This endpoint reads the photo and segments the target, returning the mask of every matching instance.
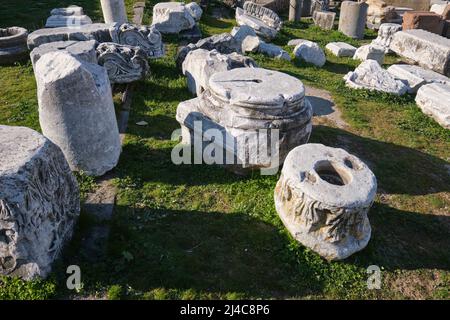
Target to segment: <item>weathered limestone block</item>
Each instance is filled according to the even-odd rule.
[[[335,56],[340,57],[353,57],[357,49],[357,48],[351,45],[344,42],[332,42],[327,44],[325,48],[334,54]]]
[[[45,27],[47,28],[62,27],[75,27],[87,24],[92,24],[92,20],[88,16],[84,14],[82,7],[76,6],[70,6],[66,8],[56,8],[51,11],[51,16],[47,19]]]
[[[0,125],[0,271],[0,275],[17,276],[27,280],[37,277],[45,277],[50,273],[53,261],[58,258],[65,243],[71,238],[75,224],[80,212],[80,202],[78,184],[70,169],[62,152],[55,144],[34,130],[23,127],[13,127]]]
[[[97,41],[93,40],[87,41],[62,41],[47,43],[33,49],[30,54],[31,60],[34,68],[35,68],[36,62],[45,54],[49,52],[58,51],[64,51],[79,59],[92,63],[98,63],[96,49],[98,45]]]
[[[325,30],[332,30],[334,26],[334,22],[336,14],[335,12],[334,12],[315,11],[313,14],[313,18],[314,24]]]
[[[158,58],[164,56],[164,46],[161,34],[155,27],[141,26],[138,27],[129,23],[125,23],[120,25],[118,24],[111,28],[111,34],[112,42],[115,42],[119,44],[130,46],[139,47],[147,54],[149,58]],[[107,40],[102,42],[108,42]]]
[[[425,11],[422,12],[418,11],[413,11],[411,12],[406,12],[403,17],[403,21],[402,28],[403,30],[416,29],[420,29],[424,30],[441,35],[443,30],[444,25],[444,21],[442,19],[440,15],[431,12]]]
[[[241,43],[234,38],[230,33],[222,33],[205,38],[200,40],[195,44],[189,44],[186,46],[180,48],[177,54],[176,61],[178,67],[181,68],[184,60],[187,54],[191,51],[197,49],[204,49],[210,51],[216,49],[219,53],[226,54],[232,53],[234,52],[241,53]]]
[[[409,87],[401,81],[396,79],[387,71],[381,68],[380,64],[374,60],[369,59],[369,60],[364,61],[353,71],[348,73],[344,78],[348,87],[355,89],[364,89],[380,91],[398,95],[402,95],[406,93]]]
[[[156,27],[161,33],[165,33],[169,34],[174,33],[178,33],[183,30],[192,29],[195,25],[195,21],[193,17],[190,12],[183,3],[177,2],[162,2],[156,4],[153,8],[153,17],[152,26]]]
[[[243,9],[239,8],[236,8],[236,20],[238,25],[241,26],[246,25],[250,27],[255,30],[256,34],[261,37],[269,40],[275,38],[282,25],[281,19],[279,17],[276,13],[269,9],[256,4],[249,1],[244,3]]]
[[[384,47],[372,44],[368,44],[362,46],[357,49],[352,59],[364,61],[369,59],[377,61],[381,66],[384,62],[385,51]]]
[[[39,119],[43,134],[60,147],[73,171],[83,171],[88,174],[98,176],[102,175],[116,166],[121,152],[121,147],[110,84],[106,69],[98,65],[79,60],[65,52],[56,51],[47,53],[36,63],[35,72],[38,90],[39,114]]]
[[[409,8],[398,8],[391,5],[387,5],[386,1],[378,0],[367,0],[366,3],[368,4],[367,19],[367,27],[373,29],[379,29],[383,23],[391,23],[402,24],[402,16],[406,10],[414,10]]]
[[[340,17],[339,22],[339,31],[348,36],[352,38],[359,39],[363,39],[366,22],[368,5],[364,2],[343,1],[341,5]]]
[[[326,60],[325,55],[323,51],[316,43],[309,41],[303,41],[294,48],[294,53],[295,57],[299,59],[315,65],[321,67],[325,64]]]
[[[245,25],[244,25],[240,27],[234,27],[231,32],[231,34],[237,42],[241,44],[241,51],[245,53],[246,52],[253,52],[257,50],[260,41],[256,34],[256,32],[251,28]]]
[[[328,0],[312,0],[310,6],[310,15],[314,17],[314,13],[318,11],[329,11],[329,5],[330,1]]]
[[[447,3],[444,3],[440,4],[435,4],[431,5],[430,12],[435,13],[442,16],[448,4]]]
[[[148,73],[149,69],[148,60],[147,62],[148,57],[145,51],[137,47],[122,45],[110,42],[111,43],[102,43],[97,47],[98,61],[99,65],[105,67],[107,71],[109,79],[111,83],[130,83],[144,78]]]
[[[281,59],[289,61],[291,60],[290,54],[280,47],[273,44],[264,42],[265,41],[260,41],[258,47],[257,46],[257,51],[267,56],[272,57],[277,59]],[[246,42],[246,45],[248,45],[248,42]]]
[[[439,83],[446,84],[450,86],[450,79],[447,77],[431,70],[424,69],[418,66],[413,65],[401,64],[396,64],[391,66],[386,70],[390,73],[397,79],[403,81],[409,88],[408,92],[413,93],[417,92],[420,87],[426,84],[433,83]]]
[[[430,116],[434,119],[443,127],[450,130],[450,86],[444,84],[438,83],[431,83],[423,86],[418,90],[415,101],[422,111],[424,113]]]
[[[101,5],[104,19],[105,23],[117,23],[121,24],[129,22],[128,21],[125,6],[124,0],[101,0]]]
[[[75,5],[71,5],[71,6],[64,8],[55,8],[51,10],[50,14],[52,15],[71,16],[79,16],[84,15],[84,11],[82,7]]]
[[[28,51],[27,44],[28,31],[26,29],[19,27],[11,27],[9,28],[0,28],[0,65],[5,64],[11,64],[18,61],[22,60],[26,56]]]
[[[419,29],[401,31],[394,34],[390,47],[391,50],[397,54],[423,67],[445,75],[450,76],[450,39]]]
[[[383,47],[386,54],[391,52],[390,51],[390,44],[395,33],[402,30],[402,26],[398,24],[392,23],[384,23],[380,25],[377,38],[372,41],[372,44]]]
[[[294,46],[294,47],[302,43],[307,42],[310,40],[300,39],[292,39],[288,41],[287,45],[290,46]]]
[[[295,239],[324,258],[331,261],[344,259],[366,247],[371,237],[371,227],[367,215],[376,195],[377,185],[376,178],[370,169],[361,160],[342,149],[328,147],[321,144],[306,144],[293,149],[288,155],[285,161],[280,178],[277,183],[274,194],[275,204],[276,209],[284,225]]]
[[[210,77],[208,88],[198,98],[180,103],[177,109],[176,119],[182,125],[183,143],[190,144],[194,142],[194,134],[198,135],[214,145],[223,157],[220,161],[229,169],[236,173],[240,174],[252,169],[275,167],[282,164],[287,153],[293,148],[308,141],[312,128],[311,120],[312,116],[312,107],[305,98],[304,85],[297,79],[288,75],[275,71],[258,68],[238,68],[232,70],[216,73]],[[221,133],[220,139],[214,139],[208,135],[211,128]],[[201,123],[202,127],[195,126],[197,120]]]
[[[199,96],[208,86],[209,80],[212,75],[216,73],[242,67],[257,67],[256,63],[251,58],[235,53],[227,55],[219,53],[217,50],[210,51],[202,49],[196,49],[188,53],[182,65],[182,72],[187,78],[188,89],[193,94]]]
[[[60,41],[80,41],[95,40],[99,42],[108,42],[112,41],[111,33],[111,29],[115,29],[113,24],[94,23],[95,24],[84,25],[77,28],[64,27],[56,28],[46,28],[37,30],[28,35],[28,48],[31,50],[43,44]]]
[[[200,21],[203,11],[199,5],[195,2],[192,2],[185,5],[186,9],[187,9],[195,21]]]

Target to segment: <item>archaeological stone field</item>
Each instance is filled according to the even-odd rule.
[[[329,299],[450,299],[450,1],[441,0],[200,0],[187,2],[144,0],[27,0],[0,2],[0,299],[152,300]]]

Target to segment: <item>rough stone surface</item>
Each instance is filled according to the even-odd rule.
[[[418,91],[415,100],[422,112],[430,116],[443,127],[450,130],[450,86],[444,84],[438,83],[433,83],[422,86]]]
[[[364,2],[343,1],[341,5],[340,14],[339,25],[338,30],[344,34],[352,38],[359,39],[363,39],[366,22],[368,5]]]
[[[281,19],[279,17],[276,13],[269,9],[256,4],[249,1],[244,3],[243,9],[239,8],[236,8],[236,20],[238,25],[241,26],[246,25],[254,29],[258,36],[269,40],[275,38],[282,25]]]
[[[397,32],[402,30],[402,29],[401,25],[393,23],[384,23],[380,25],[377,38],[372,41],[372,44],[383,47],[386,54],[391,52],[390,51],[389,47],[391,42],[394,34]]]
[[[325,30],[332,30],[334,26],[334,22],[336,14],[335,12],[334,12],[315,11],[313,14],[313,18],[314,24]]]
[[[340,57],[353,57],[357,49],[357,48],[347,43],[343,42],[332,42],[327,44],[325,48],[334,54],[335,56]]]
[[[101,0],[101,3],[102,11],[105,23],[117,23],[121,24],[126,23],[128,22],[125,5],[124,0]]]
[[[162,37],[160,32],[154,27],[142,26],[137,26],[127,23],[125,23],[120,25],[118,24],[111,28],[112,42],[115,42],[119,44],[137,47],[141,48],[146,53],[149,58],[158,58],[164,56],[164,45],[162,41]],[[108,42],[107,40],[102,42]]]
[[[241,49],[243,53],[252,52],[257,52],[260,46],[260,44],[264,41],[259,38],[260,37],[254,36],[247,36],[243,41],[241,47]]]
[[[40,29],[33,32],[28,36],[28,48],[31,50],[43,44],[52,42],[63,41],[80,41],[95,40],[99,42],[108,42],[112,41],[110,29],[115,27],[113,24],[94,23],[94,24],[85,25],[78,28],[63,27],[57,28],[50,28]]]
[[[277,59],[281,59],[289,61],[291,60],[289,53],[284,50],[280,47],[270,43],[265,43],[264,41],[260,41],[258,46],[257,51],[267,56],[272,57]],[[248,47],[245,48],[248,49]]]
[[[294,47],[302,43],[307,42],[310,40],[300,39],[292,39],[288,41],[287,45],[290,46],[294,46]]]
[[[195,2],[192,2],[185,5],[186,8],[194,19],[195,21],[199,21],[200,20],[203,13],[203,11],[199,5]]]
[[[371,44],[367,44],[369,45],[364,45],[358,48],[355,53],[353,57],[353,59],[364,61],[369,59],[377,61],[381,66],[384,62],[385,50],[385,48],[377,45]]]
[[[398,95],[402,95],[406,93],[409,87],[401,81],[394,78],[390,73],[385,70],[374,60],[368,60],[364,61],[353,71],[348,73],[344,78],[348,87],[355,89],[364,89],[380,91]]]
[[[215,50],[210,51],[202,49],[196,49],[188,53],[182,65],[182,72],[187,78],[188,89],[195,95],[199,96],[204,90],[208,88],[208,83],[211,76],[216,73],[242,67],[257,67],[257,66],[253,59],[234,53],[226,55],[227,54],[222,54]]]
[[[415,93],[422,86],[426,84],[433,83],[439,83],[446,84],[450,86],[450,79],[447,77],[431,70],[424,69],[419,66],[410,65],[404,64],[396,64],[391,66],[386,70],[390,73],[397,79],[403,81],[409,88],[409,93]]]
[[[220,53],[227,54],[235,52],[241,53],[241,44],[229,33],[222,33],[205,38],[200,40],[195,44],[190,44],[186,46],[180,48],[177,54],[176,61],[178,67],[181,68],[184,60],[187,54],[191,51],[197,49],[204,49],[210,51],[215,49]]]
[[[12,27],[8,28],[0,28],[0,65],[5,64],[11,64],[17,61],[22,60],[26,56],[28,51],[27,46],[27,42],[28,32],[26,29],[19,27]]]
[[[406,12],[403,17],[403,21],[402,28],[403,30],[416,29],[420,29],[424,30],[441,35],[444,27],[444,23],[440,15],[430,12],[426,11],[422,12],[414,11]]]
[[[423,67],[445,75],[450,76],[450,39],[419,29],[401,31],[394,34],[390,47],[391,50],[397,54]]]
[[[367,21],[367,27],[373,29],[379,29],[383,23],[389,23],[402,24],[402,16],[406,10],[414,10],[410,8],[399,8],[392,5],[388,5],[385,1],[381,0],[367,0],[366,3],[368,4]]]
[[[258,68],[238,68],[228,71],[216,73],[210,78],[208,88],[197,98],[183,102],[178,106],[176,118],[182,127],[183,137],[183,143],[191,144],[195,128],[194,121],[200,121],[202,125],[202,132],[196,132],[202,135],[207,129],[212,128],[219,130],[223,135],[224,143],[220,144],[214,138],[214,143],[223,151],[223,155],[234,160],[235,166],[227,162],[227,167],[236,173],[244,173],[245,170],[270,167],[275,157],[279,159],[278,164],[282,163],[288,152],[293,148],[308,141],[312,128],[311,120],[312,116],[311,106],[304,96],[304,86],[297,78],[275,71]],[[268,146],[268,154],[260,151],[262,146],[254,139],[249,139],[249,134],[258,133],[263,139],[271,136],[273,129],[279,129],[278,143],[280,148],[272,148]],[[211,137],[204,136],[206,140],[211,140]]]
[[[128,83],[136,81],[145,77],[150,69],[147,61],[148,57],[145,51],[137,47],[122,45],[110,42],[111,43],[102,43],[97,47],[98,61],[99,65],[105,67],[107,71],[109,79],[111,83]]]
[[[183,3],[179,2],[161,2],[156,4],[153,8],[153,15],[152,26],[154,26],[162,33],[172,34],[173,33],[178,33],[183,30],[192,29],[195,25],[195,21],[193,17],[188,9]]]
[[[244,52],[252,52],[256,51],[259,45],[259,39],[257,36],[255,31],[251,28],[245,25],[238,27],[234,27],[231,32],[231,34],[237,42],[241,44],[241,51]]]
[[[377,184],[374,174],[361,160],[342,149],[328,147],[321,144],[307,144],[296,148],[289,153],[285,161],[280,178],[275,189],[274,196],[276,209],[284,225],[296,240],[328,260],[341,260],[364,248],[370,239],[371,235],[371,227],[367,215],[376,194]]]
[[[446,3],[442,3],[444,4],[435,4],[431,5],[430,12],[435,13],[441,15],[443,14],[448,4]]]
[[[325,55],[323,51],[316,43],[309,41],[304,41],[297,45],[294,49],[294,53],[295,57],[299,59],[315,65],[321,67],[325,64],[326,60]]]
[[[88,24],[92,24],[92,22],[91,18],[86,15],[76,16],[51,15],[53,16],[48,17],[45,27],[47,28],[62,27],[75,27]]]
[[[72,16],[79,16],[84,15],[84,11],[82,7],[74,5],[71,5],[71,6],[64,8],[55,8],[51,10],[50,14],[53,15]]]
[[[37,277],[46,277],[50,272],[53,261],[58,258],[65,243],[71,238],[75,224],[80,212],[80,202],[78,185],[60,149],[52,142],[34,130],[23,127],[13,127],[0,125],[0,270],[0,275],[17,276],[27,280]]]
[[[79,60],[67,53],[58,51],[48,53],[41,57],[36,64],[35,72],[38,90],[39,114],[39,119],[43,134],[60,147],[64,154],[72,170],[83,171],[88,174],[99,176],[115,167],[120,155],[121,147],[110,84],[106,69],[100,66]]]
[[[36,62],[45,54],[49,52],[58,51],[64,51],[79,59],[92,63],[98,63],[96,51],[96,48],[98,45],[97,41],[93,40],[87,41],[61,41],[44,44],[32,50],[30,54],[31,60],[34,68],[35,68]]]

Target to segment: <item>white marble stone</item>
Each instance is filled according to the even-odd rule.
[[[246,1],[242,9],[238,7],[236,9],[236,13],[235,15],[237,24],[240,26],[246,25],[254,29],[258,36],[269,40],[275,38],[275,37],[281,28],[282,23],[279,17],[276,13],[269,9],[252,2]]]
[[[392,40],[394,34],[397,32],[402,30],[402,26],[400,24],[390,23],[384,23],[380,25],[377,38],[372,41],[372,44],[383,47],[385,51],[386,54],[391,52],[390,48],[389,47]]]
[[[364,61],[369,59],[374,60],[380,64],[381,66],[384,62],[385,50],[383,47],[376,45],[371,44],[367,44],[362,46],[357,49],[353,57],[353,59],[357,60]]]
[[[267,56],[279,59],[290,61],[291,59],[290,54],[280,47],[270,43],[267,43],[263,41],[262,40],[259,44],[257,51]]]
[[[361,160],[342,149],[328,147],[321,144],[305,144],[292,150],[286,158],[281,175],[274,192],[275,207],[284,225],[296,240],[328,260],[342,260],[367,246],[371,236],[371,228],[367,214],[375,198],[377,187],[377,182],[373,173]]]
[[[394,34],[390,47],[391,50],[402,57],[423,67],[445,75],[450,77],[450,39],[445,38],[436,34],[419,29],[410,29],[412,30],[400,31]]]
[[[60,148],[38,132],[24,127],[15,127],[0,125],[0,266],[0,275],[17,276],[27,280],[37,277],[45,277],[50,273],[53,263],[60,255],[65,244],[71,237],[80,212],[80,198],[78,185]]]
[[[200,21],[203,11],[199,5],[195,2],[191,2],[185,5],[186,8],[194,19],[196,21]]]
[[[100,0],[104,19],[105,24],[106,23],[118,23],[120,24],[128,22],[125,5],[124,0]]]
[[[415,93],[422,86],[426,84],[433,83],[439,83],[446,84],[450,86],[450,79],[447,77],[431,70],[425,69],[419,66],[403,64],[394,64],[386,70],[393,75],[397,79],[402,81],[409,86],[409,93]]]
[[[36,64],[35,70],[39,108],[39,121],[43,134],[61,148],[72,170],[85,172],[86,174],[98,176],[102,175],[116,166],[121,152],[121,146],[109,79],[106,69],[98,65],[77,59],[66,52],[58,51],[44,54]]]
[[[364,61],[353,71],[348,73],[344,78],[348,87],[355,89],[363,89],[379,91],[390,93],[398,95],[402,95],[406,93],[409,87],[401,81],[394,78],[390,73],[385,70],[374,60],[368,60]]]
[[[332,42],[327,44],[325,48],[338,57],[353,57],[357,49],[357,48],[347,43],[343,42]]]
[[[321,68],[325,64],[326,60],[325,54],[318,44],[310,41],[303,41],[296,46],[293,51],[296,58],[315,65]]]
[[[431,117],[444,128],[450,129],[450,86],[444,84],[438,83],[433,83],[422,86],[418,91],[415,100],[421,111]]]
[[[178,33],[184,30],[192,29],[195,25],[195,21],[188,8],[186,8],[185,4],[180,2],[161,2],[156,4],[153,8],[153,15],[152,26],[154,26],[162,33],[167,33],[169,34]]]

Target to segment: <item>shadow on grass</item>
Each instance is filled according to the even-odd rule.
[[[60,263],[61,265],[76,264],[80,266],[87,285],[93,285],[105,287],[115,284],[129,285],[135,290],[146,292],[156,288],[173,289],[178,291],[193,290],[221,298],[228,293],[239,293],[248,297],[279,298],[317,294],[322,290],[322,285],[307,264],[298,269],[295,257],[289,250],[289,237],[275,227],[245,214],[226,214],[219,212],[207,212],[161,209],[135,209],[127,207],[117,207],[108,242],[108,256],[94,264],[90,264],[78,251],[79,243],[73,242],[67,253]],[[78,234],[79,240],[83,236]]]

